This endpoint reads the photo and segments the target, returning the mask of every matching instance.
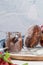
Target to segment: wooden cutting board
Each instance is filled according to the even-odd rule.
[[[43,53],[39,53],[42,52],[43,52],[43,47],[42,49],[38,48],[39,49],[35,48],[37,49],[32,49],[31,52],[29,48],[29,51],[24,50],[24,51],[19,52],[21,53],[17,53],[11,54],[11,58],[14,59],[19,60],[32,61],[43,61]],[[38,49],[38,53],[37,51]]]
[[[11,54],[11,58],[17,60],[29,61],[43,61],[43,56],[12,56]]]

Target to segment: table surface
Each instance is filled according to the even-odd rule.
[[[15,64],[21,65],[25,63],[28,63],[28,65],[43,65],[43,61],[23,61],[17,60],[13,60],[11,61]]]

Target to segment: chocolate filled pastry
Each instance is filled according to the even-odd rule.
[[[40,45],[43,46],[43,24],[41,27],[41,34],[40,41]]]
[[[22,48],[22,38],[21,33],[17,32],[12,33],[14,32],[8,32],[7,35],[5,43],[5,46],[8,47],[8,51],[11,52],[19,52]]]
[[[25,41],[25,46],[28,47],[32,48],[36,46],[38,43],[40,39],[41,31],[40,27],[38,25],[34,25],[36,26],[33,26],[29,28],[27,34],[26,32],[24,43]]]

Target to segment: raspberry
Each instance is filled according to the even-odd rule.
[[[1,55],[3,53],[1,52],[0,52]]]

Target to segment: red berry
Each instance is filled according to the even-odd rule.
[[[1,55],[3,53],[1,52],[0,52]]]
[[[7,62],[5,62],[4,65],[9,65],[9,63]]]
[[[9,63],[4,61],[3,60],[0,64],[1,65],[9,65]]]
[[[16,64],[10,64],[13,65],[18,65]]]
[[[0,57],[0,63],[3,61]]]
[[[9,63],[9,65],[16,65],[18,64],[13,64]]]
[[[4,65],[5,63],[5,61],[2,61],[2,64]]]

